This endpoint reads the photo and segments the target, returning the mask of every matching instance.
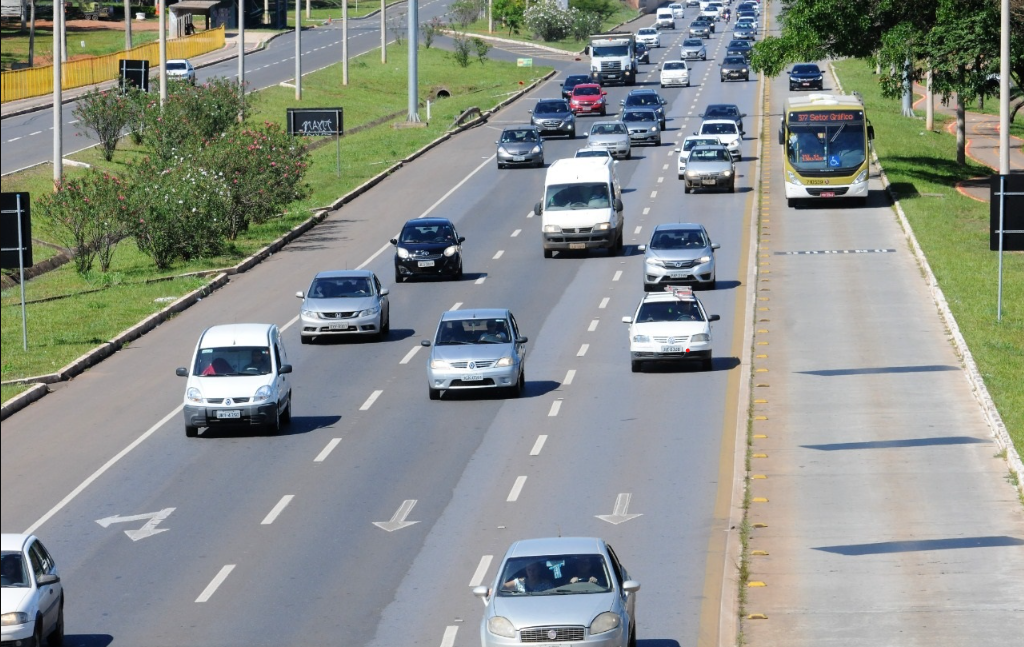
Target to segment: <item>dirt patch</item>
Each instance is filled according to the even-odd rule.
[[[125,22],[119,21],[66,20],[66,29],[68,33],[76,32],[80,33],[94,31],[125,31]],[[159,31],[159,21],[155,17],[142,21],[132,21],[132,31]],[[52,31],[53,25],[51,21],[37,20],[36,25],[37,29],[44,29]]]

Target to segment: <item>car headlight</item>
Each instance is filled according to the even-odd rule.
[[[443,253],[444,256],[449,257],[453,256],[458,250],[458,246],[453,245],[446,248]]]
[[[506,356],[501,358],[495,363],[495,367],[508,367],[513,366],[514,362],[512,356]]]
[[[450,367],[447,361],[439,359],[431,359],[429,365],[431,369],[446,369]]]
[[[489,632],[496,635],[504,637],[513,638],[515,637],[515,630],[513,625],[507,618],[499,616],[488,618],[487,627]]]
[[[658,130],[658,126],[652,126],[649,131],[652,132],[657,132]]]
[[[591,636],[607,632],[620,627],[620,619],[618,615],[612,612],[605,612],[598,615],[591,624],[590,629]]]
[[[692,336],[691,339],[692,342],[710,342],[710,335],[707,333],[699,333]]]
[[[697,178],[699,177],[699,173],[688,169],[685,173],[686,176],[690,178]]]
[[[789,182],[798,185],[802,186],[803,183],[800,180],[792,171],[787,170],[787,177],[789,178]]]
[[[301,312],[301,316],[309,318],[315,318],[313,319],[319,318],[319,314],[315,311],[303,309]]]
[[[259,388],[256,392],[253,398],[254,402],[264,402],[271,398],[272,394],[271,386],[265,385]]]
[[[29,621],[29,615],[24,612],[12,612],[8,613],[5,613],[0,616],[0,623],[3,626],[9,626],[27,624]]]
[[[409,257],[409,252],[405,248],[399,247],[397,249],[397,254],[400,259],[405,259]]]
[[[742,71],[742,73],[748,73],[748,69],[747,68],[743,68]]]
[[[701,257],[698,261],[701,264],[705,264],[711,262],[713,256],[707,255]]]
[[[536,145],[532,150],[531,153],[534,154],[540,154],[542,151],[540,145]]]
[[[560,233],[561,231],[560,227],[552,224],[547,224],[549,225],[544,225],[543,230],[546,233]]]
[[[504,146],[498,146],[498,154],[501,155],[508,155],[508,151],[507,150],[506,151]]]
[[[195,403],[202,403],[203,399],[202,394],[199,389],[194,387],[191,387],[187,389],[185,397],[189,401]]]
[[[600,231],[606,231],[611,229],[611,222],[602,222],[604,223],[599,223],[594,226],[594,229]]]
[[[639,334],[633,336],[632,341],[635,343],[650,343],[650,337],[647,335]]]
[[[645,259],[646,264],[657,267],[663,267],[665,266],[663,261],[659,259],[655,258]]]
[[[727,178],[732,176],[732,170],[727,170],[722,172],[722,176]]]
[[[868,171],[869,170],[865,169],[854,179],[853,184],[857,184],[862,183],[866,181],[868,177]]]
[[[380,307],[381,306],[377,305],[370,308],[361,311],[357,313],[356,317],[370,316],[377,315],[380,311]]]
[[[818,75],[813,79],[816,81],[821,81],[823,77],[821,76],[823,75]]]

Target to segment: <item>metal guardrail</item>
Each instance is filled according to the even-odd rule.
[[[117,79],[119,74],[119,61],[123,59],[148,60],[155,69],[159,66],[159,42],[152,42],[122,52],[67,62],[62,65],[62,89],[66,90]],[[53,69],[51,64],[22,70],[0,72],[0,103],[49,94],[53,92]],[[225,30],[221,27],[185,37],[167,40],[167,59],[191,58],[222,48],[225,43]]]

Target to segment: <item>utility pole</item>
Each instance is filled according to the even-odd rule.
[[[238,77],[240,97],[244,97],[245,89],[245,71],[244,66],[245,34],[244,23],[245,13],[244,8],[245,0],[238,0]]]
[[[295,9],[295,97],[296,101],[301,101],[301,14],[301,0],[296,0]]]
[[[418,111],[418,20],[418,0],[408,0],[408,23],[407,27],[408,55],[408,122],[420,122]]]
[[[159,79],[160,101],[161,110],[165,104],[167,96],[167,77],[166,73],[167,51],[166,17],[166,0],[156,0],[156,6],[158,11],[159,45]]]
[[[488,0],[488,33],[493,33],[494,30],[493,25],[493,0]]]
[[[386,0],[381,0],[380,24],[381,42],[381,62],[387,64],[386,40],[387,42],[386,33]]]
[[[62,59],[61,55],[62,43],[61,37],[63,18],[63,2],[59,10],[54,6],[53,51],[53,145],[53,178],[55,186],[61,182],[63,173],[62,152]]]
[[[343,86],[349,85],[349,71],[348,48],[348,0],[342,0],[342,51],[343,73]]]

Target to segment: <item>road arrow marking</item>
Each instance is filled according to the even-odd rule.
[[[628,514],[627,510],[631,497],[631,493],[620,493],[617,496],[612,515],[594,515],[598,518],[613,524],[617,525],[637,517],[642,516],[642,514]]]
[[[417,500],[405,500],[393,516],[389,522],[373,522],[373,524],[389,532],[391,532],[419,523],[418,521],[406,521],[406,519],[417,502]]]
[[[149,519],[141,528],[135,530],[128,530],[124,531],[126,535],[134,541],[137,541],[166,531],[166,528],[158,529],[155,527],[166,518],[176,509],[172,507],[161,510],[157,512],[128,516],[115,515],[95,521],[104,528],[106,528],[115,523],[123,523]]]

